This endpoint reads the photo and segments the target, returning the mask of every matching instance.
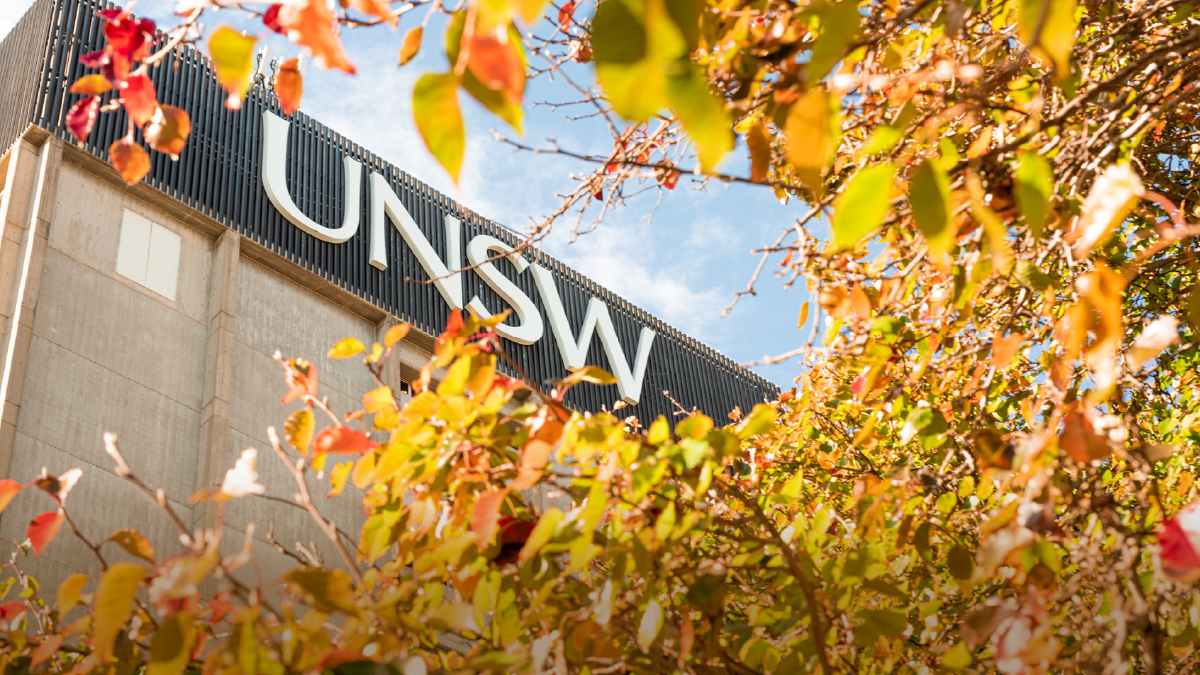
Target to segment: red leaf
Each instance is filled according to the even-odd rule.
[[[1157,535],[1160,551],[1160,557],[1165,571],[1170,575],[1179,577],[1188,576],[1200,571],[1200,501],[1186,507],[1172,518],[1165,521]]]
[[[169,155],[173,160],[177,160],[179,155],[184,148],[191,129],[190,118],[186,112],[174,106],[164,105],[157,108],[154,115],[143,128],[143,136],[151,147],[155,150]]]
[[[122,12],[116,16],[107,20],[104,31],[108,46],[114,53],[131,61],[144,58],[149,55],[149,49],[154,37],[156,26],[152,20],[132,17],[128,12]]]
[[[86,67],[98,69],[105,63],[107,54],[106,50],[101,50],[81,55],[79,58],[80,63]]]
[[[568,27],[573,17],[573,13],[577,5],[576,1],[572,0],[561,7],[558,15],[559,29],[565,31]]]
[[[469,48],[468,69],[489,89],[506,92],[514,101],[521,102],[525,86],[525,70],[518,46],[510,38],[508,25],[500,24],[490,31],[477,31],[473,33],[469,43],[463,48]]]
[[[10,479],[0,480],[0,511],[1,513],[18,493],[19,493],[23,486],[15,481]]]
[[[485,492],[476,499],[472,512],[470,528],[474,535],[477,548],[481,550],[487,548],[495,537],[497,531],[501,508],[508,491],[509,490],[492,490]]]
[[[518,544],[524,545],[535,528],[535,523],[510,516],[504,516],[499,520],[500,528],[500,540],[502,545]]]
[[[464,323],[460,309],[454,309],[449,316],[445,332],[455,334],[462,330]]]
[[[65,520],[62,512],[44,512],[33,519],[27,529],[27,536],[30,541],[36,555],[40,556],[45,547],[54,539]]]
[[[669,190],[673,190],[676,186],[681,172],[672,168],[664,170],[660,169],[658,172],[658,180],[662,186],[666,187]]]
[[[65,638],[62,634],[54,634],[46,637],[38,647],[32,652],[31,657],[30,669],[32,670],[49,659],[52,656],[61,648]]]
[[[68,112],[66,120],[67,127],[80,143],[84,143],[94,127],[100,103],[99,98],[93,96],[76,102]]]
[[[336,16],[325,0],[302,0],[282,6],[278,14],[278,22],[292,41],[307,48],[318,63],[324,67],[340,69],[350,74],[355,74],[355,68],[349,61],[341,41],[336,31]]]
[[[15,600],[0,605],[0,620],[9,621],[28,609],[25,601]]]
[[[264,24],[267,28],[277,33],[286,35],[286,31],[279,22],[279,15],[282,4],[275,4],[266,9],[261,17]]]
[[[125,107],[136,126],[141,127],[153,117],[157,109],[157,99],[153,84],[150,78],[142,74],[132,76],[119,83],[118,87]]]
[[[276,72],[274,90],[285,115],[291,115],[299,108],[303,90],[302,76],[299,69],[299,60],[294,58],[284,62]]]
[[[286,405],[299,398],[306,395],[315,396],[318,388],[318,380],[315,365],[304,359],[292,359],[287,362],[286,379],[289,389],[282,399],[282,404]]]
[[[134,185],[144,177],[150,171],[150,159],[148,154],[139,144],[127,138],[114,142],[109,149],[110,160],[127,184]]]
[[[348,427],[327,427],[317,434],[313,444],[314,453],[353,454],[360,454],[380,448],[379,444],[372,440],[367,434],[356,431]]]
[[[210,601],[209,605],[212,610],[212,615],[208,621],[208,625],[212,626],[217,624],[233,610],[232,604],[225,594],[218,594]]]
[[[74,94],[93,95],[98,95],[111,90],[114,88],[111,82],[103,76],[98,74],[89,74],[78,79],[71,87],[69,91]]]

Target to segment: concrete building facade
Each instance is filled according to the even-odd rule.
[[[197,127],[178,164],[158,155],[149,179],[129,188],[107,163],[104,149],[125,123],[119,113],[82,148],[72,143],[63,123],[70,84],[81,72],[77,55],[97,48],[96,0],[39,0],[0,46],[0,71],[15,74],[0,93],[0,143],[12,143],[0,159],[0,322],[5,327],[0,348],[0,477],[28,483],[44,469],[55,476],[78,466],[85,473],[67,501],[74,523],[94,541],[133,526],[146,534],[161,557],[179,549],[178,535],[157,506],[115,473],[101,434],[113,431],[135,475],[156,489],[183,522],[199,528],[216,522],[212,504],[189,505],[190,493],[218,483],[245,447],[259,448],[259,477],[271,496],[289,499],[296,488],[269,448],[265,432],[303,404],[280,405],[284,374],[272,354],[307,358],[316,364],[323,393],[338,412],[354,411],[374,382],[360,362],[325,359],[329,346],[350,335],[369,345],[401,319],[417,327],[399,347],[383,379],[398,392],[427,359],[433,338],[453,306],[515,307],[525,328],[541,325],[541,336],[513,331],[512,352],[526,370],[544,381],[565,375],[572,359],[627,373],[632,389],[595,388],[567,401],[576,409],[595,410],[622,397],[638,401],[628,409],[646,420],[668,408],[662,390],[719,418],[736,404],[745,409],[775,392],[775,387],[540,253],[495,266],[510,286],[472,272],[452,279],[458,285],[405,283],[404,278],[432,278],[431,266],[460,264],[486,246],[512,246],[515,236],[429,189],[386,162],[299,113],[290,119],[283,196],[269,194],[267,127],[282,119],[270,93],[257,84],[239,118],[221,107],[222,95],[203,56],[186,49],[173,76],[158,78],[159,99],[187,109]],[[238,500],[224,514],[225,542],[236,549],[256,522],[253,572],[269,580],[294,564],[267,542],[268,532],[289,547],[298,542],[332,555],[309,516],[293,507],[269,500]],[[47,587],[76,572],[94,575],[101,569],[88,548],[64,530],[31,569]],[[0,516],[0,551],[12,552],[33,516],[55,508],[48,495],[25,491]],[[319,507],[350,532],[356,532],[363,516],[350,493]],[[369,196],[355,203],[355,182],[370,187]],[[337,242],[352,220],[365,228]],[[366,167],[365,181],[353,174],[354,166]],[[125,557],[113,545],[109,561]]]

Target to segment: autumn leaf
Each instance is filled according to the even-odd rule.
[[[124,138],[113,143],[109,148],[110,161],[126,183],[132,186],[137,184],[150,170],[150,156],[139,144],[128,138]]]
[[[1073,409],[1063,416],[1063,431],[1059,441],[1061,446],[1071,459],[1084,464],[1103,459],[1111,453],[1111,449],[1103,438],[1095,432],[1092,421],[1087,414],[1077,409]]]
[[[218,79],[224,88],[230,93],[225,106],[233,111],[240,108],[242,99],[248,90],[253,69],[253,58],[256,38],[247,36],[228,26],[222,26],[213,32],[209,39],[209,52],[213,60],[213,66]]]
[[[56,597],[56,608],[61,619],[71,610],[78,605],[83,589],[90,579],[87,575],[79,574],[73,574],[66,578],[58,587]]]
[[[307,456],[315,431],[315,417],[311,409],[306,408],[292,413],[285,422],[284,427],[285,440],[303,455]]]
[[[1173,517],[1165,520],[1157,534],[1157,538],[1160,550],[1160,557],[1165,572],[1171,576],[1192,578],[1200,574],[1200,502],[1193,502],[1180,511]]]
[[[1179,344],[1179,322],[1174,316],[1164,315],[1155,319],[1145,326],[1140,334],[1128,351],[1129,366],[1134,369],[1141,368],[1148,360],[1158,357],[1162,351],[1171,346]]]
[[[918,165],[911,180],[909,198],[914,219],[918,228],[925,237],[931,251],[938,253],[941,258],[949,253],[954,243],[955,235],[950,205],[949,182],[944,170],[935,161],[925,160]]]
[[[158,107],[149,121],[143,129],[143,136],[152,149],[170,156],[173,161],[178,159],[185,146],[191,130],[191,121],[187,113],[178,107],[167,105]]]
[[[22,490],[23,486],[12,479],[4,479],[0,481],[0,512],[2,512],[18,493]]]
[[[866,237],[880,226],[887,211],[894,181],[894,167],[889,161],[862,169],[852,177],[834,203],[834,213],[832,225],[834,251],[853,249]]]
[[[35,650],[30,654],[30,670],[36,668],[58,652],[65,640],[65,636],[61,634],[53,634],[45,637]]]
[[[386,386],[382,386],[372,390],[362,396],[362,402],[367,413],[376,413],[385,410],[391,410],[394,406],[393,394],[391,388]]]
[[[101,75],[97,74],[89,74],[78,79],[70,88],[69,93],[95,96],[113,90],[114,86],[108,79]]]
[[[755,182],[763,182],[767,180],[771,163],[771,149],[770,140],[765,128],[762,123],[756,123],[746,132],[745,141],[750,154],[751,170],[751,180]]]
[[[152,564],[155,564],[155,555],[153,547],[147,539],[141,533],[131,529],[122,529],[110,536],[109,540],[117,544],[129,554],[142,559]]]
[[[1123,221],[1144,191],[1140,177],[1126,164],[1115,164],[1108,167],[1093,185],[1083,205],[1081,214],[1068,233],[1066,239],[1073,246],[1072,250],[1077,259],[1086,258],[1094,247],[1108,239],[1114,228]]]
[[[538,553],[552,538],[558,525],[566,515],[561,510],[551,507],[543,514],[525,542],[519,554],[520,561],[525,562]]]
[[[143,74],[138,74],[130,76],[119,83],[118,87],[124,107],[136,126],[141,127],[147,123],[154,115],[158,108],[157,97],[153,83],[149,77]]]
[[[111,565],[101,578],[96,590],[92,609],[93,627],[91,645],[103,660],[112,656],[115,641],[133,612],[135,596],[142,581],[149,571],[145,566],[129,562],[119,562]]]
[[[41,513],[32,520],[27,528],[27,536],[36,555],[40,556],[47,545],[53,540],[65,521],[65,517],[61,511]]]
[[[1015,333],[1010,335],[1002,337],[998,337],[993,340],[991,366],[997,370],[1004,370],[1011,364],[1020,347],[1025,339],[1024,335]]]
[[[478,633],[480,629],[475,619],[475,613],[473,605],[466,603],[442,603],[429,612],[426,616],[426,620],[455,631],[468,631]]]
[[[657,599],[651,599],[647,604],[639,625],[637,636],[638,647],[644,652],[649,653],[652,646],[662,628],[663,622],[663,610]]]
[[[812,92],[804,95],[791,106],[787,114],[785,130],[789,163],[796,167],[802,178],[815,188],[818,184],[822,173],[832,159],[837,147],[840,125],[833,107],[835,101],[826,93]]]
[[[155,633],[151,642],[149,658],[146,664],[145,675],[181,675],[189,663],[197,637],[197,630],[191,615],[185,612],[180,612],[165,620]]]
[[[355,67],[349,61],[337,32],[336,16],[326,0],[298,0],[294,2],[283,4],[278,13],[278,23],[292,41],[308,49],[315,61],[323,67],[338,69],[350,74],[355,74]]]
[[[384,339],[384,345],[389,349],[402,340],[409,333],[411,326],[406,323],[401,323],[391,327],[386,331]]]
[[[395,28],[398,22],[398,14],[390,8],[387,0],[349,0],[351,6],[359,11],[364,13],[390,25]]]
[[[458,80],[453,73],[438,74],[428,73],[419,79],[413,90],[413,113],[417,127],[426,146],[457,184],[465,149],[465,129],[457,97]]]
[[[476,546],[481,550],[487,548],[495,538],[501,507],[508,493],[508,489],[485,491],[477,497],[474,503],[471,517],[470,528],[475,537]]]
[[[499,24],[485,31],[478,24],[461,49],[467,50],[467,67],[486,88],[505,92],[518,103],[522,100],[525,86],[525,64],[520,52],[520,45],[510,38],[510,32],[508,24]]]
[[[350,476],[350,474],[355,465],[353,462],[344,462],[336,465],[330,472],[330,483],[331,489],[327,494],[327,498],[335,497],[341,494]]]
[[[281,63],[275,75],[274,92],[285,116],[291,115],[299,108],[303,90],[303,79],[300,71],[298,59],[294,58]]]
[[[342,570],[330,570],[311,567],[293,569],[283,576],[283,580],[292,585],[293,589],[302,594],[313,607],[322,612],[340,611],[353,615],[358,615],[352,579]]]
[[[348,427],[327,427],[318,433],[313,444],[313,454],[329,453],[336,454],[360,454],[377,449],[381,447],[366,434],[354,430]]]
[[[366,351],[365,347],[360,339],[348,337],[341,340],[332,347],[327,353],[327,358],[340,359],[350,358]]]
[[[410,62],[418,53],[422,44],[423,34],[423,27],[419,26],[409,30],[405,35],[399,54],[399,65],[403,66]]]
[[[318,380],[316,366],[304,359],[289,359],[285,365],[285,377],[290,390],[282,397],[281,403],[286,405],[303,396],[316,396],[318,388]]]
[[[68,129],[81,145],[85,142],[93,129],[98,113],[100,102],[98,97],[90,97],[74,103],[66,115],[66,125]]]

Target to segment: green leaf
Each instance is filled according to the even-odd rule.
[[[679,118],[689,136],[696,143],[702,172],[712,171],[732,148],[735,138],[723,102],[709,91],[704,77],[690,67],[687,74],[667,78],[667,92],[669,104]]]
[[[151,653],[146,669],[146,675],[180,675],[188,664],[194,647],[197,633],[190,614],[180,612],[163,623],[155,633],[151,643]]]
[[[122,529],[110,536],[110,541],[114,542],[131,555],[142,559],[152,564],[155,564],[155,555],[153,547],[150,543],[141,533],[131,529]]]
[[[724,576],[713,574],[699,574],[688,587],[687,596],[688,603],[710,616],[716,616],[722,613],[727,584]]]
[[[1053,278],[1048,275],[1039,268],[1034,262],[1027,260],[1019,260],[1014,267],[1013,272],[1013,276],[1017,281],[1038,291],[1042,291],[1050,287],[1054,282]]]
[[[1200,331],[1200,281],[1191,287],[1188,293],[1187,306],[1187,319],[1195,330]]]
[[[1041,238],[1044,230],[1048,205],[1053,187],[1053,171],[1048,161],[1044,157],[1027,151],[1022,157],[1020,163],[1014,172],[1016,183],[1015,196],[1017,204],[1027,223],[1035,237]]]
[[[839,251],[852,249],[869,234],[879,227],[888,210],[894,178],[894,166],[886,162],[862,169],[852,177],[834,204],[834,215],[832,225],[834,250]]]
[[[948,569],[952,577],[961,580],[967,580],[971,579],[974,569],[974,563],[972,555],[967,549],[960,545],[955,545],[949,550],[947,561],[948,565]]]
[[[972,664],[972,660],[971,654],[964,642],[959,642],[943,655],[941,661],[941,666],[947,669],[955,671],[961,670]]]
[[[465,129],[457,95],[458,80],[453,73],[436,74],[428,73],[419,79],[413,89],[413,111],[415,122],[424,142],[429,150],[457,183],[462,166],[465,149]]]
[[[913,175],[909,196],[916,224],[928,242],[931,250],[943,255],[948,253],[953,243],[953,236],[949,196],[949,182],[944,170],[933,161],[925,160],[918,166]]]
[[[735,427],[739,438],[746,439],[768,431],[772,428],[777,418],[777,412],[774,406],[763,403],[755,405],[751,413]]]
[[[96,590],[93,602],[93,627],[92,646],[100,656],[102,663],[112,656],[114,643],[132,613],[137,590],[149,570],[146,566],[128,562],[120,562],[111,565],[101,578]]]
[[[340,611],[353,615],[358,614],[352,581],[348,574],[340,570],[332,570],[310,567],[292,569],[283,576],[283,580],[293,586],[307,596],[307,600],[317,611],[326,612]]]
[[[808,70],[808,82],[816,82],[828,75],[835,65],[844,58],[846,50],[858,35],[862,17],[858,9],[858,0],[842,0],[826,7],[821,13],[820,33],[813,47]]]
[[[662,445],[670,441],[671,437],[669,424],[664,416],[660,415],[652,424],[647,433],[647,442],[652,445],[657,446]]]
[[[902,614],[887,610],[867,610],[859,613],[865,624],[875,629],[879,634],[889,637],[895,637],[901,635],[907,626],[907,618]]]
[[[624,0],[606,0],[599,5],[592,23],[591,45],[596,66],[596,75],[609,101],[618,114],[627,119],[637,121],[651,116],[667,104],[666,85],[662,64],[650,54],[646,28],[629,3]]]

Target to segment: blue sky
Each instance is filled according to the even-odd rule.
[[[570,223],[564,223],[542,244],[545,249],[603,285],[742,363],[791,350],[808,336],[795,330],[799,307],[808,296],[801,284],[788,291],[767,272],[757,286],[758,296],[744,298],[727,318],[721,314],[736,292],[744,288],[758,262],[749,250],[771,243],[805,208],[798,200],[782,206],[767,189],[715,183],[701,192],[684,179],[660,201],[654,190],[609,214],[598,228],[571,244]],[[561,157],[517,152],[493,138],[492,128],[511,136],[511,130],[471,101],[464,104],[469,135],[466,161],[458,188],[425,149],[411,119],[411,88],[422,73],[448,68],[439,40],[443,27],[435,22],[426,32],[426,42],[418,58],[402,68],[395,65],[404,31],[420,22],[421,9],[403,17],[399,30],[382,27],[347,32],[347,51],[358,69],[357,77],[311,67],[307,71],[302,110],[440,190],[454,196],[474,211],[519,231],[554,209],[557,195],[571,191],[576,184],[568,175],[588,171],[586,166]],[[543,146],[553,138],[564,148],[581,151],[605,151],[612,142],[603,130],[587,122],[566,120],[565,113],[528,105],[524,142]],[[527,89],[526,102],[566,100],[574,92],[545,80],[534,80]],[[787,390],[801,369],[794,363],[754,368]],[[6,33],[33,0],[0,1],[0,34]],[[140,0],[137,13],[168,23],[175,3],[168,0]],[[284,39],[262,31],[278,57],[290,58],[299,52]],[[226,21],[241,23],[239,12],[209,13],[206,23],[209,30]],[[739,145],[725,168],[738,169],[746,150]]]

